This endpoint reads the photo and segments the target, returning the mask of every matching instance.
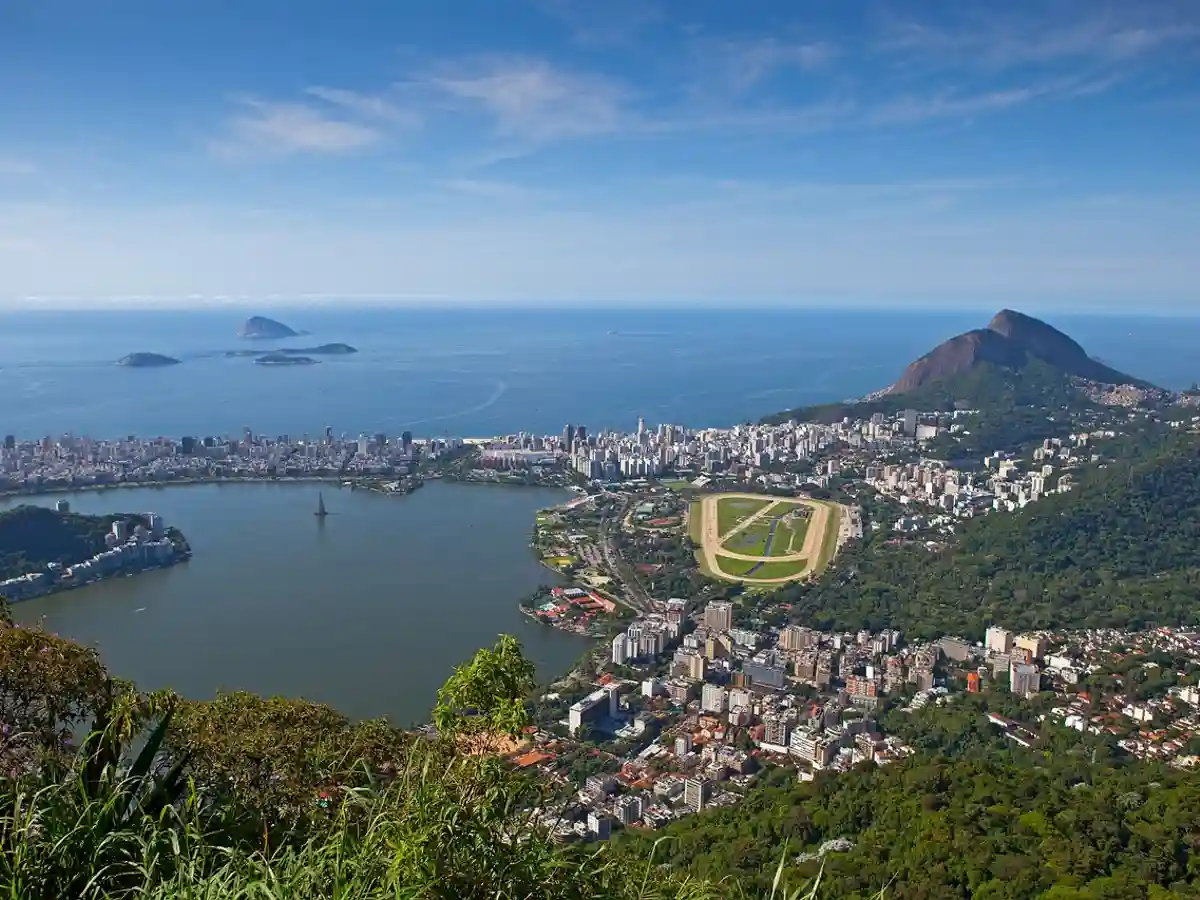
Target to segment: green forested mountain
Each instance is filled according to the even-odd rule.
[[[1180,898],[1197,896],[1200,807],[1200,782],[1195,776],[1140,763],[1126,763],[1057,748],[1042,752],[1007,748],[991,736],[977,701],[963,700],[967,707],[958,712],[936,711],[951,726],[944,739],[955,744],[955,757],[927,751],[882,768],[864,767],[845,775],[821,775],[812,784],[781,780],[758,791],[739,806],[690,817],[668,827],[658,853],[675,868],[686,868],[700,875],[733,877],[766,890],[785,845],[793,877],[815,876],[821,864],[816,860],[798,861],[795,856],[836,838],[852,842],[853,849],[826,855],[822,897],[866,900],[886,886],[886,898],[1098,900],[1105,898]],[[618,852],[644,854],[649,838],[628,837]]]
[[[1175,437],[1090,474],[1072,493],[1050,496],[1014,514],[986,516],[967,522],[960,537],[946,548],[932,551],[919,544],[894,545],[883,536],[847,549],[821,580],[788,588],[775,595],[793,604],[793,617],[804,623],[847,628],[896,627],[913,637],[953,633],[979,635],[990,622],[1017,628],[1117,626],[1195,622],[1200,616],[1200,439],[1190,434]]]

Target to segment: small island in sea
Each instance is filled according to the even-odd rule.
[[[357,348],[343,343],[329,343],[309,348],[281,348],[271,351],[242,349],[226,351],[224,355],[228,358],[251,358],[274,354],[290,356],[339,355],[347,355],[359,352]]]
[[[148,367],[166,367],[180,364],[181,360],[171,357],[155,353],[144,352],[130,353],[116,362],[118,366],[139,368]]]
[[[97,516],[71,514],[65,502],[61,502],[56,510],[26,504],[0,513],[0,596],[11,603],[68,589],[106,578],[172,565],[190,557],[190,547],[180,530],[165,525],[161,516],[152,513]]]
[[[347,355],[357,353],[357,348],[344,343],[327,343],[315,347],[305,348],[284,348],[278,351],[285,354],[306,355]]]
[[[301,333],[278,321],[267,317],[259,316],[252,316],[244,322],[238,334],[239,338],[266,340],[301,336]]]
[[[307,356],[295,355],[283,352],[271,352],[258,357],[254,361],[257,365],[270,366],[300,366],[317,364],[318,361]]]

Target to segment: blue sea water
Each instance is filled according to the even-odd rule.
[[[0,312],[0,432],[35,437],[69,432],[100,437],[238,433],[244,426],[268,435],[316,433],[328,425],[340,433],[412,431],[419,436],[477,436],[527,430],[554,434],[568,422],[596,429],[633,427],[638,416],[693,426],[725,426],[798,405],[856,397],[893,382],[906,364],[950,335],[987,323],[986,312],[759,310],[344,309],[327,307],[259,310],[309,334],[273,346],[303,346],[335,341],[353,344],[362,352],[350,357],[327,357],[317,366],[273,369],[222,354],[249,345],[235,335],[248,310],[121,312]],[[1045,317],[1107,363],[1165,386],[1182,389],[1200,378],[1200,318],[1071,315]],[[138,350],[178,356],[185,364],[163,370],[115,367],[115,359]]]

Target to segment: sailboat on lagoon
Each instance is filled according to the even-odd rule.
[[[314,515],[320,519],[324,518],[328,515],[323,498],[323,492],[319,492],[318,507],[314,514]]]

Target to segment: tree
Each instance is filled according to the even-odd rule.
[[[0,625],[0,766],[7,771],[23,771],[49,757],[61,761],[74,754],[73,737],[79,726],[94,719],[128,688],[110,677],[96,652],[37,628]]]
[[[523,655],[519,642],[511,636],[502,635],[492,649],[480,649],[470,662],[457,668],[438,693],[437,704],[433,712],[433,721],[440,733],[474,742],[500,736],[516,739],[531,720],[524,702],[526,697],[534,688],[534,665]]]

